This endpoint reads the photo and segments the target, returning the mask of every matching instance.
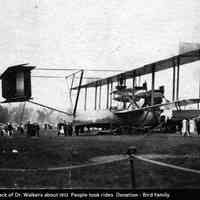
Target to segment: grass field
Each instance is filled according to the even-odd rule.
[[[41,168],[66,166],[89,163],[91,158],[99,156],[122,154],[126,152],[129,146],[134,145],[137,149],[137,154],[159,154],[182,155],[189,155],[188,157],[180,158],[170,158],[160,159],[164,162],[181,166],[200,170],[200,137],[184,137],[166,134],[139,135],[131,136],[99,136],[59,137],[53,132],[43,132],[40,138],[15,137],[11,138],[5,137],[0,137],[0,168]],[[29,188],[39,188],[43,187],[52,188],[107,188],[105,189],[118,188],[127,189],[131,188],[130,175],[130,168],[128,160],[109,163],[103,165],[93,166],[77,169],[59,171],[55,172],[51,171],[25,172],[8,172],[0,171],[0,187]],[[136,182],[137,188],[166,188],[170,189],[179,188],[200,188],[200,175],[150,164],[139,160],[135,160]],[[8,153],[13,149],[17,149],[19,152],[18,154]]]

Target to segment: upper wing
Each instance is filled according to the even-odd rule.
[[[143,75],[148,74],[154,72],[152,71],[156,72],[170,68],[174,66],[187,64],[195,61],[200,60],[200,49],[196,50],[174,56],[167,59],[162,60],[149,64],[145,65],[142,67],[132,70],[121,73],[113,76],[95,81],[82,85],[81,88],[97,87],[98,86],[107,84],[111,82],[115,82],[120,80],[121,79],[127,79]],[[78,89],[78,87],[75,87],[71,89]]]

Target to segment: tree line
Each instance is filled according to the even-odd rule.
[[[61,116],[61,115],[51,110],[46,109],[44,108],[40,108],[36,109],[31,107],[24,106],[24,105],[25,104],[21,103],[16,106],[12,106],[6,105],[8,106],[0,105],[0,123],[5,123],[9,122],[16,123],[24,123],[28,121],[43,123],[47,122],[48,123],[57,123],[59,120]]]

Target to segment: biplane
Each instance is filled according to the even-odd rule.
[[[4,102],[18,102],[27,101],[71,116],[74,128],[77,135],[86,128],[90,129],[92,127],[116,130],[120,133],[125,131],[132,132],[131,130],[143,130],[147,131],[160,126],[169,117],[164,115],[166,110],[171,110],[172,112],[171,120],[175,121],[179,121],[185,118],[192,118],[199,117],[200,113],[199,109],[193,110],[182,110],[186,105],[199,104],[200,100],[199,98],[193,99],[179,99],[179,80],[180,66],[200,60],[200,49],[188,52],[174,56],[169,58],[145,65],[141,67],[115,75],[83,84],[84,74],[84,70],[80,70],[80,76],[78,86],[73,86],[73,78],[69,93],[71,97],[72,91],[76,91],[76,98],[73,106],[73,110],[71,113],[60,110],[32,101],[31,92],[30,72],[34,67],[28,67],[27,64],[19,65],[10,67],[1,75],[3,96],[7,100]],[[172,95],[172,99],[170,102],[165,96],[165,90],[164,86],[160,86],[157,90],[155,87],[155,78],[156,72],[169,69],[169,68],[173,68]],[[91,88],[95,88],[94,110],[91,112],[87,112],[87,91]],[[147,74],[151,74],[151,87],[148,89],[146,81],[141,85],[136,84],[136,79]],[[85,90],[84,107],[85,112],[77,112],[78,105],[80,100],[80,91]],[[101,110],[101,99],[102,95],[106,98],[106,109]],[[106,94],[102,94],[101,90],[104,85],[107,89]],[[130,78],[132,81],[132,86],[128,87],[126,83]],[[113,101],[118,102],[117,106],[112,105]],[[98,104],[97,107],[97,99],[99,99]],[[99,90],[99,98],[97,96]],[[114,88],[114,82],[116,86]],[[66,79],[70,76],[67,76]]]
[[[173,121],[175,125],[181,120],[185,118],[189,119],[197,117],[200,115],[199,109],[189,110],[184,110],[185,106],[193,104],[200,104],[200,98],[192,99],[185,99],[179,100],[179,80],[180,66],[186,64],[199,60],[200,60],[200,49],[197,50],[192,51],[174,56],[167,59],[162,60],[128,71],[120,73],[116,75],[94,81],[84,84],[83,85],[80,79],[79,85],[75,87],[71,87],[71,90],[77,90],[77,98],[73,113],[74,117],[73,123],[77,130],[77,132],[82,131],[84,127],[97,127],[117,129],[117,130],[121,129],[120,132],[123,132],[124,128],[130,132],[130,130],[143,130],[147,131],[157,127],[161,126],[163,122],[169,122]],[[85,113],[81,118],[81,114],[76,114],[76,111],[80,90],[85,90],[85,103],[84,107],[86,108],[87,90],[90,88],[95,88],[94,110],[93,115],[100,116],[92,119]],[[155,73],[160,71],[170,69],[168,68],[173,68],[172,95],[172,101],[169,101],[165,96],[164,86],[161,86],[157,89],[155,89]],[[107,84],[106,105],[106,110],[101,111],[97,110],[97,92],[99,87],[99,99],[101,99],[101,87]],[[151,88],[148,90],[146,82],[141,85],[136,85],[136,78],[147,74],[151,74]],[[127,87],[126,82],[128,79],[132,79],[132,87]],[[112,106],[113,101],[121,102],[122,106]],[[165,115],[166,110],[172,111],[172,115],[169,120],[169,116]],[[113,89],[114,82],[118,85]],[[99,108],[101,103],[99,100]],[[102,113],[102,118],[100,113]]]

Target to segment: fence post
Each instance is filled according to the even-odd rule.
[[[71,169],[69,169],[68,180],[68,188],[72,189],[71,186]]]
[[[136,188],[135,174],[134,163],[134,156],[133,156],[136,152],[136,147],[132,146],[130,148],[129,146],[127,153],[129,156],[130,165],[131,173],[131,177],[132,187],[133,189]]]

